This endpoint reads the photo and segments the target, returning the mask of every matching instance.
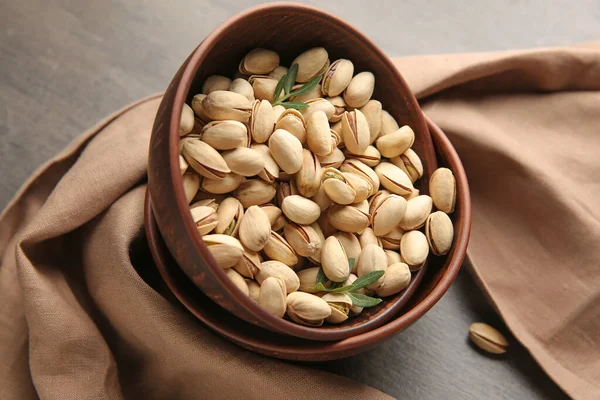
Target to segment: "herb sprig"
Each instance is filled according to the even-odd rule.
[[[279,81],[275,89],[274,96],[272,103],[273,106],[281,105],[287,109],[292,108],[299,110],[308,108],[308,105],[303,102],[291,101],[286,101],[292,97],[298,96],[307,93],[315,87],[320,82],[322,75],[319,75],[315,77],[296,90],[292,91],[292,88],[296,80],[298,69],[298,64],[294,63],[287,72]],[[282,89],[284,93],[282,97]]]

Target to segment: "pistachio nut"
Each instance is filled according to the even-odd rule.
[[[280,181],[277,187],[276,191],[276,195],[277,205],[281,206],[285,198],[292,195],[300,195],[296,185],[295,181]]]
[[[287,316],[293,321],[300,324],[313,327],[321,326],[324,320],[331,315],[331,308],[326,301],[315,295],[303,292],[294,292],[288,294],[286,301],[287,303]]]
[[[223,179],[227,173],[231,172],[224,159],[216,150],[206,143],[199,140],[189,140],[184,143],[183,147],[182,154],[188,163],[198,174],[211,179]]]
[[[321,183],[319,190],[316,195],[310,198],[313,202],[317,203],[322,211],[323,211],[327,210],[332,203],[333,203],[329,197],[326,193],[324,188],[322,184]]]
[[[360,72],[352,78],[344,93],[344,98],[348,106],[358,108],[363,107],[370,99],[373,93],[375,85],[375,76],[370,72]]]
[[[369,145],[363,154],[355,154],[347,149],[345,153],[348,158],[356,159],[362,162],[366,165],[370,167],[374,167],[380,163],[381,159],[381,155],[377,148],[371,145]]]
[[[217,90],[207,95],[202,101],[202,108],[206,116],[213,120],[233,120],[241,122],[247,122],[250,116],[252,108],[252,103],[245,97],[241,94],[222,90]]]
[[[331,134],[329,125],[326,114],[322,111],[318,111],[311,114],[307,118],[307,144],[309,149],[315,154],[319,156],[324,156],[330,154],[334,148],[331,138]]]
[[[384,249],[399,251],[400,247],[401,240],[405,232],[405,231],[398,226],[396,226],[392,231],[385,235],[380,237],[381,244]]]
[[[346,232],[335,232],[332,236],[338,239],[343,248],[349,260],[354,259],[353,271],[357,270],[356,269],[356,263],[360,255],[361,250],[361,246],[358,238],[354,234]]]
[[[238,93],[246,97],[249,101],[253,102],[255,101],[254,92],[252,85],[245,79],[241,78],[236,78],[231,84],[229,90],[233,92]]]
[[[367,121],[369,128],[370,135],[369,144],[373,144],[378,137],[381,131],[382,110],[382,106],[380,102],[376,100],[369,100],[360,110],[364,115]]]
[[[258,177],[265,181],[269,183],[274,183],[277,178],[279,178],[279,166],[272,157],[270,150],[267,145],[254,143],[256,144],[252,144],[250,148],[256,151],[262,155],[264,164],[264,168],[260,173],[259,171]]]
[[[263,143],[267,141],[273,132],[275,120],[275,114],[272,106],[270,102],[266,100],[256,100],[252,105],[252,111],[248,121],[249,133],[253,140],[258,143]]]
[[[239,274],[247,278],[253,279],[258,272],[261,263],[261,259],[258,253],[245,248],[241,258],[233,267]]]
[[[282,318],[285,314],[286,308],[286,296],[287,298],[285,283],[281,278],[274,276],[268,277],[262,282],[258,302],[264,309],[274,316]]]
[[[260,293],[260,286],[257,282],[252,279],[245,279],[247,286],[248,284],[249,293],[249,297],[254,301],[258,303],[258,301]]]
[[[248,145],[249,139],[246,126],[240,122],[231,120],[225,120],[223,121],[213,121],[205,125],[201,132],[200,137],[201,140],[217,150],[230,150],[241,147],[245,147]]]
[[[407,210],[407,201],[400,196],[391,194],[380,203],[371,213],[373,219],[372,224],[373,229],[376,236],[382,236],[387,234],[393,230],[405,217]]]
[[[357,269],[357,275],[360,277],[377,270],[386,271],[387,269],[387,258],[382,248],[373,244],[369,244],[362,249],[358,262]],[[372,284],[367,286],[367,289],[376,290],[380,289],[384,285],[385,274]]]
[[[470,325],[469,330],[469,338],[479,348],[489,353],[496,354],[503,354],[507,352],[508,343],[504,336],[499,331],[484,323],[478,322]]]
[[[249,179],[240,184],[233,194],[235,198],[237,198],[245,208],[247,208],[253,205],[258,205],[270,202],[275,195],[276,191],[274,185],[259,179]]]
[[[338,59],[331,64],[325,73],[323,77],[322,90],[325,95],[330,96],[337,96],[345,90],[351,81],[354,73],[354,66],[351,61],[344,59]]]
[[[194,126],[194,113],[191,107],[184,103],[182,107],[182,110],[180,118],[179,136],[184,136],[191,132]]]
[[[308,121],[311,115],[319,111],[324,112],[327,117],[327,120],[329,120],[334,116],[335,112],[335,108],[333,104],[327,100],[323,98],[318,98],[307,101],[305,104],[309,106],[301,111],[306,121]]]
[[[365,201],[369,197],[372,190],[371,183],[367,179],[360,175],[348,172],[344,172],[342,173],[348,182],[353,188],[356,194],[353,203],[359,203]]]
[[[298,63],[298,72],[295,80],[300,83],[308,82],[315,77],[322,74],[329,66],[328,52],[322,47],[315,47],[317,48],[312,48],[302,53],[292,61],[291,65]]]
[[[325,239],[325,236],[318,222],[314,222],[309,225],[315,230],[315,231],[319,237],[322,243],[324,243]]]
[[[199,176],[194,172],[190,171],[185,173],[184,173],[182,177],[184,194],[187,201],[189,203],[192,201],[197,192],[199,188]]]
[[[308,293],[317,293],[318,291],[312,288],[316,285],[316,279],[319,271],[319,267],[312,267],[299,271],[297,274],[299,278],[300,283],[299,290],[300,291]]]
[[[259,75],[268,74],[278,67],[280,60],[279,55],[274,51],[262,48],[257,48],[250,51],[241,61],[239,65],[239,72],[246,75]]]
[[[256,175],[263,171],[265,166],[264,158],[262,154],[250,148],[245,147],[241,147],[228,151],[222,153],[222,156],[231,171],[240,175],[248,177]]]
[[[330,222],[328,217],[328,213],[322,213],[317,222],[323,234],[327,237],[332,235],[339,231],[338,230],[338,229],[333,226]]]
[[[407,201],[406,212],[403,219],[399,224],[402,229],[407,230],[419,229],[424,225],[432,209],[432,198],[426,195],[421,195]]]
[[[315,155],[307,149],[303,149],[303,161],[300,169],[297,173],[295,182],[299,193],[308,198],[315,196],[318,192],[321,185],[321,165]]]
[[[341,121],[343,114],[346,110],[346,104],[342,96],[337,96],[333,97],[327,97],[326,100],[330,102],[334,107],[334,113],[329,119],[330,122],[336,122]]]
[[[281,204],[281,209],[288,219],[300,225],[310,225],[318,219],[321,213],[319,205],[307,198],[297,195],[291,195],[284,198],[283,202]]]
[[[299,279],[297,275],[290,267],[279,261],[273,260],[261,262],[260,270],[256,275],[256,279],[259,284],[262,284],[264,280],[270,277],[279,277],[285,282],[286,292],[291,293],[297,291],[299,287]]]
[[[302,150],[302,143],[293,135],[289,132],[283,129],[278,129],[270,136],[268,143],[273,159],[275,160],[282,170],[289,174],[294,174],[299,171],[303,161]]]
[[[414,188],[410,178],[398,167],[388,162],[382,162],[375,167],[375,171],[381,183],[386,189],[395,194],[404,195],[409,194]]]
[[[380,137],[397,131],[400,127],[393,116],[388,112],[382,109],[381,118],[381,126]]]
[[[431,176],[429,184],[429,191],[433,201],[433,203],[437,209],[449,214],[454,213],[456,198],[456,180],[451,170],[447,168],[438,168]]]
[[[288,222],[285,216],[283,215],[276,220],[272,226],[272,230],[279,233],[280,231],[281,233],[283,229],[287,224]]]
[[[376,290],[377,296],[380,297],[387,297],[398,293],[407,288],[411,280],[411,273],[407,264],[401,262],[397,262],[388,266],[383,277],[384,278],[382,287]]]
[[[428,216],[425,226],[425,233],[432,253],[439,256],[447,254],[451,247],[454,235],[454,231],[452,222],[448,215],[442,211],[436,211]]]
[[[183,175],[187,170],[189,165],[188,164],[185,159],[182,155],[179,155],[179,166],[181,175]]]
[[[211,232],[217,225],[217,215],[214,209],[210,207],[204,206],[198,206],[190,209],[191,215],[193,220],[196,225],[199,232],[201,236],[205,235]]]
[[[290,267],[294,266],[298,263],[299,259],[293,248],[291,246],[284,238],[274,231],[271,231],[269,239],[263,249],[264,254],[270,259],[279,261]]]
[[[402,262],[400,254],[396,251],[390,250],[385,249],[384,251],[386,255],[388,266],[388,267],[393,264]]]
[[[375,235],[374,231],[371,227],[367,227],[360,233],[359,238],[359,243],[361,247],[361,249],[367,246],[372,244],[377,246],[382,247],[382,244],[379,238]]]
[[[220,234],[210,234],[202,237],[205,244],[220,268],[229,268],[234,266],[241,258],[244,250],[240,242],[232,236]]]
[[[340,241],[334,236],[329,236],[325,241],[322,247],[321,254],[321,264],[324,273],[328,279],[334,282],[344,282],[350,273],[348,257]]]
[[[229,268],[225,270],[225,274],[236,287],[243,293],[247,296],[249,296],[249,289],[245,279],[236,271],[232,268]]]
[[[359,160],[355,159],[346,159],[340,168],[341,172],[347,172],[354,173],[361,176],[365,177],[372,184],[373,190],[371,193],[373,195],[379,191],[380,184],[380,180],[378,174],[371,168]]]
[[[221,194],[228,193],[235,190],[240,186],[244,179],[244,177],[240,175],[231,173],[225,175],[225,177],[221,179],[215,179],[203,178],[201,185],[202,190],[214,194]]]
[[[423,176],[424,169],[421,160],[415,151],[409,148],[404,153],[399,156],[391,158],[390,162],[402,169],[409,177],[413,183],[417,180]]]
[[[300,142],[304,144],[306,142],[307,130],[305,119],[303,115],[298,110],[294,109],[286,109],[280,116],[275,125],[275,129],[283,129],[289,132],[297,138]]]
[[[355,202],[356,195],[356,191],[345,175],[341,172],[333,168],[327,168],[323,170],[322,179],[322,185],[327,196],[333,201],[338,204],[347,205]]]
[[[193,110],[195,115],[200,119],[205,122],[209,121],[210,119],[206,114],[205,112],[202,104],[203,100],[206,96],[206,94],[198,94],[193,97],[191,104],[191,106]]]
[[[308,225],[299,225],[290,221],[284,228],[284,237],[298,255],[306,257],[315,257],[320,251],[323,243],[318,233],[314,229],[314,228]]]
[[[377,148],[383,156],[390,158],[398,156],[410,148],[414,142],[415,138],[414,132],[408,125],[404,125],[395,132],[379,137],[376,142],[376,146]]]
[[[219,204],[217,211],[217,215],[218,223],[214,231],[218,234],[223,234],[233,236],[237,236],[239,225],[244,214],[244,210],[242,204],[236,199],[232,197],[228,197]]]
[[[328,211],[328,219],[332,226],[341,231],[352,233],[359,232],[365,229],[370,224],[370,215],[352,206],[347,206],[335,204]]]
[[[274,120],[277,121],[286,109],[286,108],[281,105],[277,105],[273,107]]]
[[[343,293],[327,293],[321,298],[328,303],[331,308],[331,315],[325,320],[328,322],[334,324],[338,324],[343,322],[348,319],[348,315],[352,306],[352,301],[348,295]]]
[[[403,261],[411,266],[418,265],[424,263],[429,253],[429,245],[426,236],[420,231],[414,230],[405,233],[402,237],[400,245],[400,251]]]
[[[331,153],[325,156],[317,156],[321,167],[325,168],[329,167],[336,168],[340,168],[345,159],[344,153],[338,148],[335,148]]]
[[[207,78],[204,83],[202,87],[202,93],[207,95],[215,91],[228,91],[232,82],[230,78],[224,76],[218,75],[212,75]]]
[[[390,195],[390,192],[386,190],[380,190],[372,196],[369,200],[370,210],[369,208],[369,212],[371,215],[378,206]]]
[[[215,198],[204,198],[206,199],[201,199],[197,201],[196,201],[190,205],[190,209],[195,207],[204,206],[209,207],[216,211],[217,211],[219,205],[217,202]]]
[[[323,97],[320,84],[318,84],[310,90],[298,96],[294,96],[290,97],[290,101],[299,102],[303,102],[305,103],[311,100],[321,98]],[[292,91],[295,91],[301,88],[304,84],[299,84],[292,87]]]
[[[261,100],[266,100],[272,102],[274,98],[274,94],[276,87],[278,83],[278,80],[265,75],[252,75],[248,80],[252,86],[254,91],[254,95],[256,99]]]
[[[357,109],[344,113],[342,117],[342,134],[345,147],[354,154],[363,154],[369,145],[370,135],[368,124],[366,118],[360,110]]]
[[[261,208],[266,214],[269,219],[271,226],[275,225],[274,224],[282,214],[282,210],[273,204],[267,203],[268,204],[264,204],[260,205]]]
[[[264,211],[260,207],[253,205],[247,209],[239,225],[239,236],[240,240],[244,246],[253,251],[261,251],[269,239],[271,231],[271,225],[268,217]]]
[[[273,78],[278,80],[278,81],[288,72],[288,68],[283,66],[278,66],[271,72],[267,75]]]

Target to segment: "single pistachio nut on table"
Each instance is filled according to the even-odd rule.
[[[508,342],[502,334],[494,328],[484,323],[478,322],[470,325],[469,330],[469,338],[476,346],[485,351],[494,354],[502,354],[506,353],[508,346]]]
[[[272,315],[311,327],[344,323],[367,308],[406,290],[411,284],[411,275],[427,264],[428,256],[444,256],[451,251],[454,233],[451,216],[456,204],[456,181],[451,170],[442,167],[432,173],[421,160],[413,127],[399,124],[395,117],[405,112],[388,107],[373,96],[379,84],[373,72],[356,69],[353,61],[342,57],[331,62],[327,49],[315,46],[298,55],[290,65],[282,65],[278,52],[268,48],[251,49],[239,62],[235,76],[211,75],[203,82],[202,93],[191,93],[191,102],[182,106],[179,130],[179,172],[191,219],[213,259],[235,286]],[[474,340],[490,347],[498,344],[494,336],[480,334]]]

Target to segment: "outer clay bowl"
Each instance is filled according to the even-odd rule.
[[[316,46],[324,46],[329,52],[332,61],[342,57],[354,61],[356,72],[368,70],[375,74],[376,86],[373,98],[379,100],[401,125],[407,124],[413,128],[416,138],[413,148],[423,160],[425,173],[417,186],[423,194],[428,193],[427,183],[431,174],[437,166],[431,138],[425,120],[416,100],[394,65],[369,39],[345,22],[320,10],[303,5],[282,3],[259,6],[238,14],[215,29],[186,60],[171,82],[160,105],[155,121],[150,145],[148,186],[156,221],[167,247],[181,269],[207,297],[239,318],[262,328],[287,335],[314,340],[340,340],[367,332],[386,323],[407,303],[426,270],[419,272],[408,289],[340,325],[315,328],[302,326],[273,316],[264,310],[235,287],[217,265],[202,241],[191,218],[188,205],[184,196],[178,162],[179,137],[178,132],[181,109],[184,101],[189,103],[194,94],[201,92],[201,86],[206,77],[215,74],[233,76],[240,60],[251,48],[262,47],[270,48],[280,53],[282,65],[289,65],[292,59],[306,49]],[[459,258],[465,254],[453,252]]]
[[[171,291],[188,310],[208,327],[220,335],[251,351],[278,358],[302,361],[324,361],[348,357],[367,350],[379,344],[405,329],[426,313],[445,293],[458,274],[466,252],[471,226],[471,205],[468,185],[463,167],[454,149],[448,139],[431,120],[429,124],[436,147],[440,164],[449,168],[454,172],[457,182],[457,207],[453,217],[455,235],[453,247],[448,257],[432,257],[428,272],[422,276],[422,280],[411,300],[394,320],[375,329],[343,340],[333,342],[314,341],[296,338],[271,332],[257,327],[226,313],[216,304],[198,290],[178,266],[161,237],[152,210],[151,203],[147,195],[145,211],[145,227],[150,248],[160,274]]]

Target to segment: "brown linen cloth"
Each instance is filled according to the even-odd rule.
[[[210,333],[179,307],[172,305],[144,282],[132,264],[139,255],[129,249],[141,228],[145,169],[150,128],[160,98],[154,97],[140,101],[103,121],[33,175],[0,217],[0,398],[82,399],[87,398],[171,398],[244,399],[273,398],[308,399],[319,393],[323,399],[389,398],[384,394],[341,377],[258,356],[241,349]],[[600,222],[599,200],[600,146],[600,46],[507,53],[418,57],[397,60],[398,66],[422,100],[426,112],[446,131],[461,154],[473,189],[473,230],[470,252],[476,274],[516,337],[528,348],[545,370],[573,397],[584,399],[600,397]]]

